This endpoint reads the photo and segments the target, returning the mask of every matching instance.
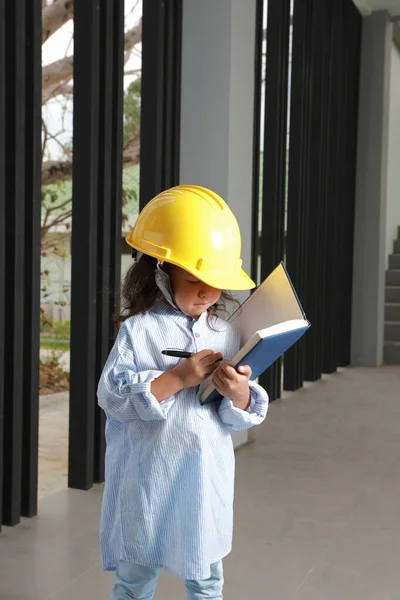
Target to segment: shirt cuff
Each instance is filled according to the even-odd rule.
[[[260,385],[253,381],[249,381],[249,385],[251,396],[251,400],[250,405],[247,410],[248,412],[257,416],[264,420],[266,416],[268,411],[269,399],[267,392]]]
[[[250,391],[250,402],[249,406],[246,410],[246,412],[250,413],[250,414],[254,412],[255,404],[255,400],[254,396],[253,396]]]
[[[266,417],[268,405],[268,396],[264,389],[253,382],[249,381],[251,398],[249,407],[245,411],[239,408],[234,406],[231,398],[223,398],[219,408],[219,415],[222,422],[233,430],[245,430],[261,423]]]
[[[175,399],[174,395],[160,402],[157,399],[151,392],[151,383],[163,372],[161,372],[156,375],[147,376],[145,381],[132,384],[129,387],[129,392],[131,395],[133,405],[140,418],[144,421],[159,420],[165,420],[171,407],[174,403]]]

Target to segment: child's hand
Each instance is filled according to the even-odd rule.
[[[193,387],[199,384],[210,376],[218,366],[222,356],[221,353],[215,353],[211,350],[204,350],[195,354],[189,358],[181,361],[172,371],[178,376],[182,383],[182,387],[185,388]]]
[[[212,379],[213,384],[219,393],[225,397],[231,398],[234,405],[235,406],[246,411],[250,403],[250,391],[248,383],[252,373],[250,366],[240,366],[237,371],[231,366],[227,364],[222,364],[215,372]]]

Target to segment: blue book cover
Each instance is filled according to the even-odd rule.
[[[296,291],[282,262],[271,274],[240,307],[229,320],[241,336],[242,348],[229,362],[235,369],[241,365],[249,365],[252,370],[252,379],[256,379],[286,351],[300,339],[310,326],[299,300]],[[211,383],[202,393],[199,400],[203,405],[221,398]]]

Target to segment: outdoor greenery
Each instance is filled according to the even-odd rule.
[[[41,351],[40,388],[42,394],[67,389],[69,376],[63,371],[60,360],[64,353],[70,349],[70,322],[55,322],[49,315],[54,314],[55,305],[64,306],[69,303],[70,281],[68,260],[70,253],[70,240],[72,229],[72,175],[73,153],[72,133],[73,89],[73,54],[69,53],[73,45],[73,26],[67,32],[72,38],[66,42],[64,57],[52,56],[43,48],[42,93],[42,193],[41,220],[41,254],[42,258],[41,279]],[[132,225],[138,211],[140,139],[141,83],[140,64],[142,33],[141,2],[125,2],[125,48],[124,71],[125,83],[123,129],[123,144],[122,227],[121,235],[125,234]],[[69,0],[42,0],[42,44],[44,44],[62,28],[73,20],[73,2]],[[56,313],[58,317],[64,313],[63,309]]]
[[[70,349],[70,321],[53,322],[52,320],[48,320],[46,324],[42,324],[41,328],[40,341],[41,348],[57,350],[64,352]]]
[[[45,394],[64,391],[69,389],[69,372],[64,369],[61,364],[61,359],[65,352],[70,350],[70,321],[60,322],[55,323],[48,319],[47,322],[41,326],[40,345],[40,349],[46,352],[41,352],[40,367],[40,394]]]
[[[124,146],[136,133],[140,125],[141,95],[141,77],[132,82],[127,89],[125,93],[124,104],[124,127],[123,140]]]

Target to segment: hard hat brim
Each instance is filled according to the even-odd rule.
[[[190,268],[171,261],[164,261],[175,265],[197,278],[201,281],[214,288],[222,290],[231,291],[249,290],[257,286],[255,283],[246,273],[242,268],[237,274],[216,272],[204,273],[197,269]]]
[[[181,264],[180,263],[170,259],[166,260],[155,253],[150,252],[137,244],[133,244],[129,234],[125,239],[128,245],[140,252],[141,252],[159,260],[165,262],[175,265],[191,274],[195,277],[214,288],[223,290],[232,291],[248,290],[257,287],[255,283],[246,273],[242,268],[236,273],[227,273],[219,271],[218,272],[214,271],[204,272],[190,266]]]
[[[227,273],[208,273],[206,274],[196,270],[191,270],[185,269],[200,280],[212,287],[217,289],[237,291],[244,290],[248,290],[256,287],[255,282],[247,275],[242,268],[239,273],[235,274]]]

